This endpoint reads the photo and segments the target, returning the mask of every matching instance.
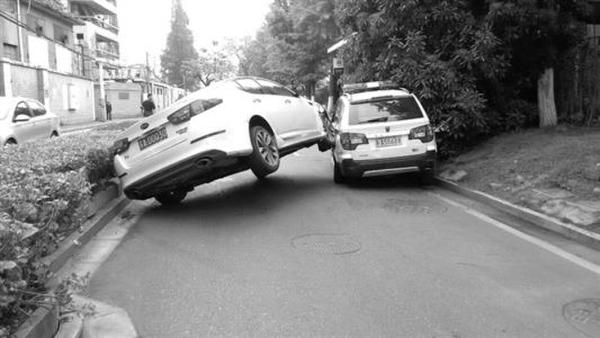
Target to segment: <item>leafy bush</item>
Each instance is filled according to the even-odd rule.
[[[341,27],[348,32],[358,32],[349,47],[344,50],[344,58],[347,62],[346,82],[382,80],[392,80],[411,90],[420,98],[434,125],[440,128],[439,136],[440,151],[446,155],[487,133],[490,128],[486,114],[487,100],[478,84],[483,80],[492,81],[500,77],[507,64],[505,57],[499,52],[500,42],[493,33],[490,26],[480,23],[461,1],[412,1],[396,0],[372,3],[368,1],[357,0],[340,3],[338,14]]]
[[[60,241],[78,229],[87,218],[86,202],[93,192],[114,176],[111,153],[108,149],[119,130],[105,130],[6,147],[0,149],[0,337],[5,333],[17,327],[22,319],[36,306],[45,302],[40,293],[44,291],[44,285],[48,276],[47,269],[38,263],[40,258],[52,253]]]

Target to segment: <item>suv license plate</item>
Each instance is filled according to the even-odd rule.
[[[166,127],[162,127],[147,135],[138,141],[139,146],[140,150],[142,150],[161,141],[168,138],[167,137]]]
[[[379,147],[387,147],[396,146],[401,144],[401,136],[392,136],[388,137],[376,138],[376,146]]]

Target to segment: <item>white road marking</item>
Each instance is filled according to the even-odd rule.
[[[428,193],[443,201],[464,211],[469,214],[478,218],[525,241],[529,242],[566,260],[592,272],[600,275],[600,266],[586,260],[578,256],[568,252],[556,246],[528,234],[524,233],[481,213],[462,204],[439,195],[436,193],[430,192]]]

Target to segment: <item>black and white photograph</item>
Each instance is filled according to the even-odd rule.
[[[0,338],[359,337],[454,338],[519,337],[600,338],[600,0],[0,0]]]

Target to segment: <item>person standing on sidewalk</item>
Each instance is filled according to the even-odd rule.
[[[142,105],[143,111],[143,116],[145,117],[149,116],[153,114],[156,107],[153,101],[152,94],[148,94],[147,99],[148,100],[143,101]]]
[[[112,120],[112,104],[108,101],[106,101],[106,108],[107,120]]]

